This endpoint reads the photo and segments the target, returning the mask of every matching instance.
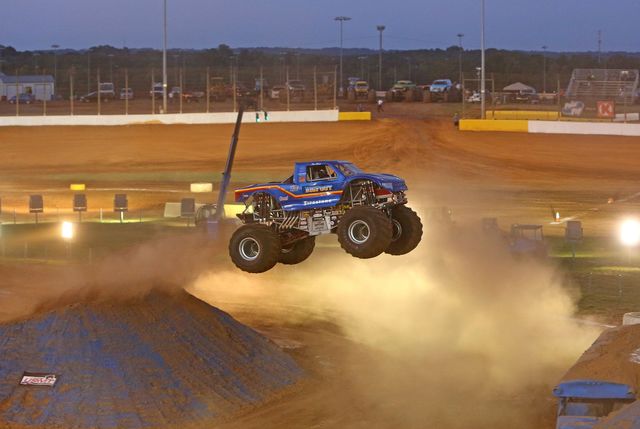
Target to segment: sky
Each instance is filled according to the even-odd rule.
[[[344,24],[344,48],[378,48],[377,24],[387,25],[384,34],[384,49],[417,49],[444,48],[458,43],[457,33],[464,33],[463,44],[468,50],[480,47],[480,0],[301,0],[168,0],[168,48],[210,48],[225,43],[233,47],[269,47],[318,48],[339,46],[339,23],[333,20],[337,16],[347,16],[353,19]],[[19,50],[48,49],[53,43],[65,48],[80,49],[98,45],[161,48],[162,42],[163,0],[0,0],[0,44],[12,46]],[[486,47],[523,50],[540,50],[544,44],[551,51],[597,51],[597,31],[602,30],[602,51],[640,51],[640,38],[637,31],[640,15],[640,0],[486,0]]]

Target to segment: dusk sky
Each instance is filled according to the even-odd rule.
[[[350,16],[352,21],[345,23],[344,47],[377,48],[377,23],[388,27],[384,34],[385,49],[404,49],[443,48],[457,43],[456,32],[465,33],[463,44],[468,48],[479,48],[480,0],[407,0],[403,1],[361,0],[238,0],[233,2],[209,0],[169,0],[169,48],[206,48],[225,43],[233,47],[253,47],[257,46],[315,48],[338,46],[338,23],[332,19],[338,15]],[[104,44],[120,47],[162,47],[162,0],[21,0],[4,3],[0,27],[0,44],[10,45],[20,50],[47,49],[54,43],[66,48],[83,48]],[[614,0],[606,2],[591,0],[486,0],[487,26],[487,46],[507,49],[538,50],[546,44],[550,51],[585,51],[597,49],[597,31],[602,29],[603,51],[640,51],[638,28],[640,17],[640,0]]]

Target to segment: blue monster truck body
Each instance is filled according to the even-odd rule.
[[[422,234],[422,225],[417,215],[405,205],[407,201],[405,194],[407,187],[403,179],[389,174],[373,174],[364,172],[348,161],[316,161],[296,163],[293,175],[284,181],[256,184],[235,190],[235,200],[246,205],[245,211],[237,216],[246,224],[233,234],[229,247],[231,258],[238,267],[249,272],[264,272],[278,263],[293,264],[301,262],[311,254],[317,234],[336,233],[343,249],[355,257],[370,258],[384,252],[396,255],[408,253],[418,245]]]
[[[361,181],[369,181],[377,185],[380,189],[399,194],[407,190],[404,180],[390,174],[372,174],[363,172],[352,164],[345,161],[315,161],[317,162],[296,163],[293,176],[281,182],[272,182],[261,184],[255,184],[235,191],[235,198],[237,202],[245,202],[256,193],[267,193],[277,200],[283,210],[287,212],[302,210],[325,208],[336,206],[343,198],[344,191],[350,183]]]

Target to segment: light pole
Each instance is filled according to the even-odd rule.
[[[542,46],[543,54],[543,93],[546,94],[546,51],[548,47],[545,45]]]
[[[358,60],[360,60],[360,79],[365,79],[364,70],[364,61],[368,58],[365,56],[360,56],[359,55]]]
[[[462,72],[462,67],[463,49],[462,40],[464,36],[464,34],[462,33],[458,33],[457,36],[459,40],[459,83],[462,88],[462,79],[463,81]]]
[[[408,80],[412,81],[412,58],[410,57],[405,57],[405,61],[406,59],[408,63]]]
[[[387,28],[383,25],[379,25],[376,27],[379,32],[379,62],[378,67],[379,65],[378,76],[378,90],[382,91],[382,60],[383,38],[383,31]]]
[[[486,85],[485,78],[486,74],[485,65],[485,0],[481,0],[481,118],[484,119],[486,118]]]
[[[54,51],[54,93],[57,89],[57,50],[60,46],[57,44],[52,44],[51,47]]]
[[[352,19],[349,17],[343,16],[339,16],[333,19],[340,23],[340,59],[339,70],[340,68],[339,75],[339,91],[342,96],[343,93],[343,36],[343,23]]]
[[[109,60],[110,78],[110,82],[113,83],[113,60],[114,54],[108,54]]]
[[[163,109],[163,113],[167,113],[167,88],[168,84],[167,77],[167,0],[163,0],[163,5],[163,54]]]

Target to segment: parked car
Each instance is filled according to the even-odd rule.
[[[188,103],[195,102],[200,102],[201,99],[204,99],[205,95],[205,91],[183,91],[182,96],[183,100]]]
[[[99,92],[101,102],[107,102],[116,98],[114,84],[109,82],[99,83],[99,91],[94,91],[89,93],[84,96],[80,97],[80,101],[85,102],[98,101],[98,94]]]
[[[481,96],[479,92],[474,92],[472,95],[467,98],[467,102],[472,103],[480,103],[481,101]]]
[[[281,85],[276,85],[271,88],[269,96],[272,99],[279,99],[281,93],[284,94],[285,86]]]
[[[122,88],[120,91],[120,97],[119,95],[120,100],[130,100],[134,99],[134,93],[132,89],[133,88]]]
[[[290,80],[285,83],[285,90],[288,90],[289,92],[290,99],[298,98],[303,99],[306,91],[306,87],[301,80]],[[286,98],[286,92],[285,94],[285,100]],[[282,100],[282,97],[279,98]]]
[[[159,97],[163,97],[163,84],[161,83],[154,83],[152,86],[151,90],[149,92],[149,96],[158,98]]]
[[[35,102],[35,97],[33,94],[23,93],[18,95],[18,97],[14,96],[9,99],[9,103],[14,104],[17,102],[20,104],[31,104]]]

